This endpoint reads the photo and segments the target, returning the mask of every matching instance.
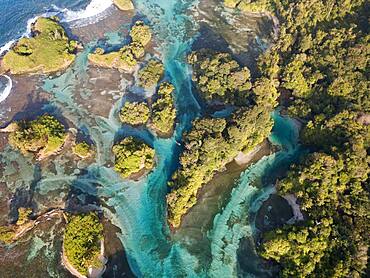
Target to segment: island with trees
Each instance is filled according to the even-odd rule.
[[[61,150],[67,139],[68,135],[63,124],[60,123],[55,117],[45,114],[32,121],[23,121],[15,122],[10,125],[9,129],[4,131],[10,132],[9,139],[10,145],[24,154],[32,154],[39,158],[44,158],[54,154]]]
[[[134,10],[134,6],[131,0],[114,0],[113,2],[119,10],[125,11],[129,11]]]
[[[77,41],[69,39],[64,29],[59,23],[57,17],[49,17],[51,18],[39,17],[32,26],[32,36],[29,38],[21,38],[5,55],[1,61],[0,68],[0,72],[9,72],[13,74],[50,74],[65,69],[73,63],[78,45]]]
[[[119,115],[119,117],[122,123],[127,124],[134,126],[144,125],[148,122],[150,115],[150,110],[148,105],[144,102],[126,102],[122,108],[121,109]]]
[[[94,152],[91,145],[84,141],[81,142],[77,143],[72,147],[72,149],[73,153],[79,157],[79,158],[84,159],[85,159],[93,155],[94,153]]]
[[[133,137],[127,137],[113,146],[113,152],[115,156],[115,164],[114,168],[123,178],[136,179],[140,177],[149,171],[154,167],[155,163],[155,153],[154,149],[142,141]]]
[[[159,61],[154,59],[152,59],[141,69],[140,70],[138,76],[139,80],[138,84],[142,87],[146,89],[152,88],[155,87],[163,76],[164,72],[164,68],[163,64]]]
[[[90,63],[97,67],[110,68],[116,69],[128,72],[133,72],[137,65],[139,60],[144,56],[145,52],[145,46],[150,42],[151,38],[151,32],[150,28],[141,21],[136,21],[130,32],[131,39],[131,43],[122,47],[120,50],[107,53],[101,48],[97,48],[94,53],[90,53],[88,56]]]
[[[158,136],[163,137],[168,137],[172,135],[174,127],[176,116],[176,109],[174,103],[174,98],[173,93],[174,95],[175,87],[171,83],[167,82],[162,82],[160,85],[152,105],[152,112],[150,126],[157,134]]]
[[[246,67],[241,67],[236,60],[235,61],[229,53],[220,53],[207,49],[203,49],[192,53],[188,56],[188,63],[193,66],[193,79],[199,91],[201,98],[209,104],[230,104],[243,106],[250,104],[251,91],[250,70]]]
[[[63,243],[63,261],[69,271],[73,274],[85,277],[94,269],[98,270],[101,276],[105,269],[105,261],[104,254],[102,254],[103,238],[103,226],[96,212],[91,212],[84,214],[70,215],[66,215],[67,222],[64,234]]]
[[[121,122],[135,127],[140,126],[146,126],[156,133],[157,136],[162,137],[171,137],[174,128],[176,116],[176,111],[173,94],[176,88],[170,83],[165,81],[161,83],[155,95],[154,95],[150,104],[144,101],[140,102],[131,102],[127,101],[121,109],[119,113],[119,117]]]
[[[227,53],[222,53],[207,49],[189,54],[188,61],[193,67],[193,80],[198,88],[202,98],[208,106],[219,105],[235,105],[235,110],[228,118],[214,118],[207,116],[193,121],[192,129],[183,135],[184,150],[180,157],[180,167],[174,174],[169,184],[171,191],[167,196],[168,214],[168,222],[173,229],[180,227],[182,217],[196,204],[199,190],[210,181],[217,172],[222,172],[225,166],[241,153],[247,154],[264,141],[270,134],[273,126],[273,122],[270,115],[277,103],[278,94],[273,85],[274,79],[261,77],[251,82],[248,68],[242,67]]]
[[[247,153],[263,142],[267,138],[271,131],[273,124],[269,111],[262,107],[256,106],[252,109],[244,108],[237,109],[228,119],[216,118],[204,118],[198,119],[193,122],[193,127],[189,132],[184,135],[184,143],[185,149],[180,158],[180,167],[175,173],[172,180],[169,184],[172,190],[167,196],[168,212],[168,221],[172,228],[179,228],[182,216],[197,202],[197,194],[201,187],[211,180],[215,174],[223,169],[225,165],[233,160],[240,152]]]

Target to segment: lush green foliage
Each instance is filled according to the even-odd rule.
[[[193,67],[193,81],[196,82],[202,98],[208,101],[219,101],[239,105],[246,105],[250,102],[251,92],[250,72],[248,68],[241,68],[237,62],[238,61],[233,60],[230,54],[226,53],[215,53],[210,50],[205,49],[189,54],[188,61]]]
[[[103,227],[96,213],[91,212],[87,214],[69,216],[64,236],[64,252],[68,260],[81,274],[86,275],[87,271],[90,266],[95,266],[97,262],[97,258],[100,253],[100,242],[103,238]]]
[[[270,4],[271,4],[269,0],[224,0],[224,4],[226,7],[233,8],[237,8],[243,11],[250,12],[258,12],[265,11],[270,9]]]
[[[124,46],[120,50],[108,53],[104,53],[104,50],[101,48],[97,48],[94,53],[90,53],[88,56],[89,61],[95,65],[101,67],[109,68],[113,68],[126,71],[132,71],[138,63],[138,60],[144,56],[145,52],[144,46],[150,41],[151,37],[151,32],[148,26],[145,25],[142,21],[138,21],[132,28],[130,33],[132,41],[130,44]]]
[[[73,152],[73,153],[82,158],[85,158],[91,155],[92,151],[91,146],[85,142],[81,142],[77,144],[72,148]]]
[[[276,260],[283,265],[282,277],[358,277],[366,270],[367,250],[369,243],[368,232],[370,228],[369,219],[370,215],[369,190],[369,159],[362,143],[358,142],[356,149],[347,151],[343,153],[330,155],[323,153],[315,153],[307,157],[303,164],[292,169],[287,177],[279,185],[280,194],[294,193],[298,198],[302,211],[307,214],[308,220],[296,226],[285,226],[283,229],[271,232],[265,236],[262,254],[265,258]]]
[[[145,125],[149,119],[150,115],[150,110],[148,106],[145,102],[126,102],[124,106],[122,108],[119,115],[120,119],[123,123],[135,126],[140,125]]]
[[[164,73],[164,68],[163,64],[159,61],[153,59],[148,62],[148,64],[139,71],[139,85],[145,88],[151,88],[157,85]]]
[[[18,123],[18,127],[16,131],[10,134],[9,139],[9,143],[15,148],[19,149],[23,153],[39,153],[41,152],[46,153],[50,153],[55,151],[62,147],[66,138],[66,134],[64,126],[57,120],[52,116],[47,115],[43,115],[33,121],[22,121]]]
[[[120,173],[122,177],[127,178],[134,174],[138,173],[142,170],[149,170],[154,167],[154,163],[155,151],[149,146],[147,144],[132,137],[127,137],[117,144],[113,146],[113,152],[115,156],[115,170]]]
[[[31,208],[27,208],[21,207],[22,208],[18,208],[18,219],[16,224],[19,226],[23,225],[24,224],[29,221],[29,216],[31,215],[32,211],[32,209]]]
[[[293,1],[272,1],[270,6],[281,21],[280,36],[274,47],[261,57],[260,62],[261,78],[273,78],[277,80],[270,83],[280,92],[289,96],[289,114],[299,118],[305,122],[301,135],[303,143],[315,152],[304,159],[302,164],[294,167],[279,185],[280,194],[292,193],[296,195],[307,219],[294,225],[287,225],[282,229],[268,233],[265,237],[261,253],[265,258],[277,260],[282,266],[281,277],[360,277],[365,272],[369,240],[369,167],[370,159],[369,155],[370,127],[359,120],[360,115],[369,115],[370,105],[368,87],[368,78],[369,36],[366,29],[366,13],[368,7],[365,1],[311,1],[307,0]]]
[[[64,69],[70,65],[74,60],[75,56],[73,53],[76,49],[77,43],[69,40],[63,27],[59,25],[55,18],[38,18],[33,27],[34,36],[30,38],[21,38],[16,44],[3,58],[0,70],[9,71],[14,74],[35,73],[49,73]]]
[[[144,46],[145,46],[150,42],[152,35],[149,26],[145,25],[143,21],[137,21],[131,29],[130,34],[131,37],[133,42],[136,42],[141,44]]]
[[[193,121],[193,129],[184,136],[185,145],[185,149],[180,158],[180,167],[173,177],[173,181],[169,184],[175,189],[167,196],[168,208],[168,221],[174,227],[178,227],[181,221],[181,217],[196,203],[198,190],[205,184],[210,181],[215,173],[221,169],[237,155],[241,151],[246,153],[250,151],[259,144],[270,134],[273,123],[269,114],[269,110],[262,106],[256,106],[252,109],[240,108],[228,119],[204,118]]]
[[[0,226],[0,242],[7,244],[8,244],[12,243],[15,237],[15,232],[13,228],[8,226]]]
[[[173,85],[167,82],[163,82],[160,86],[157,95],[157,97],[152,106],[152,112],[151,125],[154,129],[162,134],[168,134],[172,131],[176,117],[176,111],[173,98],[173,93],[175,89]]]

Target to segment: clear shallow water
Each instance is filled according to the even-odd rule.
[[[44,80],[43,89],[51,94],[51,101],[44,109],[61,115],[92,138],[97,148],[97,158],[95,164],[71,163],[68,157],[58,156],[47,169],[41,169],[11,150],[7,150],[0,159],[6,166],[0,181],[5,181],[12,190],[34,183],[35,199],[40,208],[65,199],[65,195],[71,187],[101,198],[106,213],[122,231],[120,238],[124,246],[132,269],[137,276],[148,277],[236,277],[238,273],[237,251],[240,239],[244,237],[253,237],[256,232],[251,215],[256,211],[260,204],[273,190],[270,183],[276,173],[294,161],[300,153],[297,130],[293,122],[274,113],[275,127],[270,139],[275,144],[281,146],[282,151],[262,159],[243,173],[235,187],[229,202],[214,220],[212,230],[205,231],[210,239],[211,246],[200,246],[206,251],[199,253],[189,252],[197,242],[175,241],[172,237],[165,220],[167,181],[177,166],[180,150],[177,142],[181,140],[183,131],[190,128],[191,120],[201,114],[200,107],[192,95],[189,68],[184,61],[197,29],[189,11],[196,2],[191,0],[136,0],[135,4],[138,11],[151,23],[157,38],[157,44],[166,68],[166,76],[176,87],[176,104],[179,116],[174,136],[169,139],[158,139],[147,130],[122,127],[117,118],[117,113],[122,103],[121,92],[129,91],[131,83],[122,81],[118,93],[112,93],[115,101],[107,101],[110,109],[109,113],[96,114],[86,103],[90,99],[96,98],[98,93],[92,90],[88,70],[87,54],[93,49],[97,42],[91,42],[77,58],[76,63],[61,76]],[[122,180],[110,167],[112,160],[111,148],[114,142],[126,135],[134,135],[144,140],[155,148],[158,158],[157,166],[153,172],[144,179],[138,182]],[[257,259],[248,273],[260,277],[265,273],[258,267]],[[110,32],[111,44],[118,43],[117,36]],[[21,178],[16,172],[21,169]],[[94,105],[108,105],[102,102]]]

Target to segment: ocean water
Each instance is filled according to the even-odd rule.
[[[273,115],[275,126],[269,139],[282,150],[262,159],[242,173],[236,184],[228,203],[215,218],[211,229],[204,232],[211,242],[210,246],[197,246],[206,252],[196,253],[191,251],[197,243],[173,238],[166,223],[166,204],[167,182],[178,165],[178,158],[182,148],[178,145],[184,132],[191,127],[191,121],[202,114],[201,108],[193,96],[191,80],[191,71],[185,59],[197,34],[198,26],[193,16],[197,1],[193,0],[134,0],[137,11],[151,26],[154,32],[158,49],[166,69],[166,78],[176,86],[176,105],[178,116],[175,132],[172,138],[162,139],[156,137],[146,129],[135,129],[120,125],[117,114],[125,98],[119,93],[133,91],[132,83],[121,81],[117,92],[107,92],[113,95],[113,103],[109,105],[110,112],[104,115],[94,112],[87,102],[97,97],[98,92],[91,90],[91,80],[87,58],[88,53],[96,47],[98,41],[91,41],[78,56],[74,65],[61,75],[43,80],[42,89],[50,94],[50,102],[42,109],[61,115],[91,138],[96,147],[96,161],[89,165],[73,162],[62,156],[56,157],[48,169],[41,169],[30,160],[7,148],[1,156],[0,160],[5,166],[0,182],[5,182],[13,191],[31,184],[35,200],[39,209],[46,208],[48,203],[63,199],[70,188],[99,197],[102,202],[105,213],[122,232],[119,237],[124,246],[132,271],[139,277],[236,277],[240,275],[237,258],[240,239],[247,237],[254,238],[258,232],[255,227],[253,215],[260,205],[274,190],[271,182],[278,171],[294,162],[302,151],[299,146],[297,127],[291,119],[280,116],[278,110]],[[156,167],[148,176],[137,182],[124,180],[110,167],[113,160],[111,149],[114,142],[127,135],[133,135],[144,140],[155,148],[158,159]],[[86,1],[60,1],[53,7],[54,1],[23,1],[12,2],[0,0],[0,6],[5,8],[9,20],[9,12],[18,4],[19,22],[12,25],[13,31],[3,25],[9,22],[0,17],[1,44],[24,34],[29,19],[40,13],[68,8],[63,14],[66,22],[72,22],[84,13],[72,13],[81,9],[89,10],[85,15],[92,15],[96,10],[87,8],[90,3]],[[251,269],[242,275],[246,277],[269,277],[269,273],[263,270],[259,265],[259,260],[254,258]],[[112,44],[119,42],[119,34],[112,32],[108,34]],[[109,1],[95,1],[99,3],[102,11]],[[93,103],[103,107],[105,103]],[[43,245],[39,241],[37,246]]]
[[[52,0],[0,0],[0,47],[4,46],[8,42],[22,36],[27,30],[27,22],[36,16],[52,11],[56,11],[59,9],[79,10],[85,8],[89,4],[89,0],[62,0],[58,1]]]

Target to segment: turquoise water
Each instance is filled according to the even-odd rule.
[[[57,195],[62,201],[67,190],[72,187],[79,189],[83,192],[98,196],[102,201],[105,214],[123,231],[119,236],[124,246],[131,268],[138,277],[235,277],[239,275],[237,255],[240,240],[245,237],[254,237],[257,232],[254,226],[253,214],[265,198],[274,191],[271,182],[278,171],[295,161],[301,152],[298,143],[298,133],[293,121],[288,118],[281,117],[278,112],[273,113],[275,124],[270,140],[281,148],[279,152],[264,158],[245,171],[237,182],[227,206],[215,217],[211,231],[204,231],[210,239],[211,245],[197,247],[206,250],[200,254],[189,251],[198,242],[179,241],[173,239],[166,222],[166,204],[167,182],[178,164],[178,157],[181,150],[177,143],[181,141],[182,133],[191,127],[191,120],[201,115],[201,110],[192,92],[190,67],[185,63],[185,56],[190,50],[197,28],[190,11],[197,3],[192,0],[135,0],[135,5],[138,11],[151,25],[157,38],[157,44],[166,68],[166,78],[176,86],[176,105],[178,112],[178,117],[174,136],[169,139],[157,139],[149,130],[123,127],[118,120],[117,113],[124,100],[119,93],[112,92],[114,101],[113,107],[108,101],[110,112],[99,114],[86,104],[97,96],[92,87],[87,58],[87,54],[97,45],[96,40],[86,45],[84,51],[78,55],[76,63],[61,76],[44,80],[43,89],[51,94],[51,102],[43,109],[56,111],[92,139],[97,149],[97,157],[95,162],[89,165],[82,162],[71,164],[67,158],[58,155],[49,168],[42,170],[41,179],[34,185],[40,202]],[[157,166],[147,177],[137,182],[123,180],[111,169],[113,159],[111,149],[115,141],[127,135],[132,135],[141,138],[154,147],[158,157]],[[20,155],[8,149],[1,158],[7,163],[6,174],[3,178],[9,184],[9,177],[15,177],[17,170],[11,165],[15,160],[24,174],[22,178],[15,179],[12,185],[14,189],[33,182],[33,177],[38,170],[29,160],[22,160]],[[266,274],[258,266],[257,259],[247,275],[261,277]],[[110,44],[119,44],[119,36],[115,32],[107,34]],[[130,84],[122,81],[119,92],[131,91]],[[102,102],[93,104],[105,107]]]

